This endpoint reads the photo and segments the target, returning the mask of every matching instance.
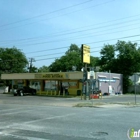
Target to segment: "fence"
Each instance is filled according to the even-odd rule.
[[[134,86],[130,86],[128,89],[128,92],[133,93],[135,93],[135,85],[132,85]],[[140,93],[140,85],[136,85],[136,93]]]

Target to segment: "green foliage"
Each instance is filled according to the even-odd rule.
[[[101,51],[101,59],[99,60],[99,64],[101,68],[101,71],[107,71],[111,70],[111,72],[115,73],[119,73],[123,74],[123,91],[126,93],[128,88],[131,83],[129,79],[129,75],[130,77],[133,73],[138,72],[140,71],[140,61],[139,63],[140,55],[140,50],[136,48],[138,44],[129,42],[122,41],[118,41],[115,45],[104,45],[104,47]]]
[[[132,86],[134,84],[132,80],[131,79],[127,79],[129,80],[129,86]]]
[[[52,63],[49,67],[50,71],[55,72],[63,71],[64,72],[68,71],[72,71],[72,66],[76,66],[78,68],[75,70],[80,71],[81,71],[81,70],[83,66],[83,64],[81,60],[81,48],[80,48],[76,45],[75,44],[71,44],[70,49],[69,47],[68,51],[66,51],[65,55],[60,58],[61,59],[56,59],[55,62]],[[96,60],[97,62],[98,58],[95,58],[91,56],[91,64],[88,66],[92,66],[96,65]]]
[[[32,66],[28,69],[30,69],[30,73],[37,73],[38,72],[38,68],[34,66]]]
[[[28,63],[28,62],[25,56],[21,51],[14,47],[12,48],[0,48],[0,73],[16,73],[25,72],[25,69]]]
[[[80,55],[81,53],[81,48],[80,48],[75,44],[71,44],[70,49],[69,47],[68,51],[66,51],[65,55],[66,53],[66,55],[72,52],[75,52]]]
[[[101,50],[100,55],[101,53],[101,58],[98,62],[99,66],[101,67],[101,71],[106,71],[110,70],[110,66],[112,69],[113,64],[112,66],[112,62],[114,62],[115,54],[115,46],[113,45],[105,45],[103,49]]]
[[[140,71],[140,62],[139,64],[140,53],[137,49],[136,47],[137,45],[135,42],[134,44],[130,42],[127,43],[123,41],[118,41],[116,45],[116,51],[118,51],[118,56],[117,54],[118,61],[117,65],[120,66],[119,71],[117,72],[122,72],[123,70],[123,74],[126,75],[130,76],[134,73]]]
[[[39,72],[49,72],[49,67],[45,66],[43,66],[39,68],[38,71]]]

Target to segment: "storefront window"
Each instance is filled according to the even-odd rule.
[[[40,81],[30,81],[30,87],[37,90],[38,92],[40,89]]]
[[[17,80],[17,88],[21,88],[25,85],[24,84],[23,80]]]
[[[65,87],[69,87],[69,82],[62,82],[62,86]]]
[[[77,87],[77,81],[72,81],[74,82],[69,82],[69,86],[72,87]]]
[[[44,86],[45,91],[50,90],[57,90],[57,83],[59,82],[50,80],[45,80],[45,88]]]
[[[64,81],[66,82],[62,82],[62,86],[66,88],[77,88],[77,84],[78,86],[77,81]]]

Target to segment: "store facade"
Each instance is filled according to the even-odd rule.
[[[40,95],[71,95],[75,96],[80,95],[83,90],[82,87],[82,82],[80,82],[83,77],[83,72],[49,72],[45,73],[19,73],[7,74],[3,74],[1,75],[1,79],[6,80],[12,80],[12,88],[18,88],[24,86],[28,86],[37,90],[37,94]],[[114,95],[116,93],[123,93],[123,87],[122,74],[109,73],[101,72],[96,72],[93,79],[97,82],[96,83],[94,86],[94,88],[102,91],[102,93],[109,93],[112,95]],[[88,74],[88,79],[89,83],[91,82],[90,77],[90,71]]]
[[[82,83],[79,82],[79,79],[81,79],[83,75],[83,73],[81,72],[49,72],[47,73],[19,73],[7,74],[3,74],[1,75],[1,79],[6,80],[12,80],[12,87],[15,88],[19,88],[23,86],[28,86],[37,90],[37,94],[42,95],[76,95],[80,93],[76,93],[82,88]]]
[[[96,72],[96,79],[98,79],[98,85],[99,89],[103,92],[101,93],[109,93],[111,95],[119,94],[123,94],[123,75],[121,74],[114,73],[100,72]]]

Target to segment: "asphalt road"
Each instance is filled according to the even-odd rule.
[[[140,130],[140,108],[138,107],[123,106],[105,107],[88,108],[84,107],[83,108],[71,107],[75,103],[81,102],[81,100],[77,98],[70,99],[60,98],[55,98],[35,96],[31,96],[15,97],[11,95],[4,94],[0,94],[0,140],[128,140],[127,133],[128,129],[133,128],[136,130]],[[120,100],[125,101],[132,100],[129,95],[126,100],[124,96],[119,97],[106,97],[101,101]],[[97,102],[100,100],[95,100],[93,101]]]

